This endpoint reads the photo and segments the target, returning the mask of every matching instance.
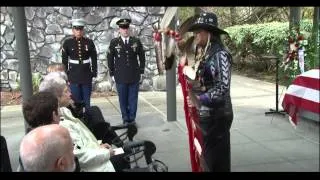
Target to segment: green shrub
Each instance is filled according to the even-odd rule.
[[[37,93],[39,89],[39,86],[42,80],[42,75],[39,73],[32,73],[32,81],[33,93]],[[21,86],[20,79],[21,78],[17,79],[18,85],[17,89],[15,90],[21,91]]]
[[[228,44],[231,50],[237,58],[241,58],[237,61],[239,62],[248,60],[251,56],[255,57],[255,61],[263,60],[262,55],[272,55],[276,56],[281,59],[281,62],[286,49],[287,43],[287,39],[289,32],[289,23],[273,22],[268,23],[249,25],[240,25],[229,27],[225,29],[229,34],[231,39],[232,44]],[[300,22],[300,31],[309,42],[307,46],[305,51],[306,55],[305,59],[306,61],[306,67],[309,62],[313,60],[312,49],[309,45],[312,44],[311,34],[313,23],[312,25],[312,20],[307,19]],[[311,66],[306,69],[312,68]],[[275,68],[272,69],[274,72]]]

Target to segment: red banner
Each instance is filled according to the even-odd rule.
[[[201,155],[203,147],[203,141],[201,132],[199,126],[199,119],[197,111],[195,107],[189,107],[187,101],[188,96],[188,92],[191,87],[182,71],[183,67],[179,65],[178,68],[179,81],[181,85],[183,95],[184,99],[184,107],[186,122],[189,138],[189,144],[190,156],[192,171],[195,172],[199,172],[203,171]]]

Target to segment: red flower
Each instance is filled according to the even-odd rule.
[[[175,39],[177,41],[181,41],[182,39],[182,37],[180,36],[176,36]]]
[[[172,30],[171,31],[170,29],[169,34],[174,37],[176,32]]]
[[[170,35],[170,31],[172,31],[170,29],[166,29],[165,33],[166,35]]]
[[[294,42],[294,41],[290,36],[288,40],[290,44]]]
[[[293,61],[294,59],[294,57],[292,56],[290,56],[290,61]]]
[[[182,38],[178,32],[176,32],[175,35],[175,40],[178,41],[182,40]]]
[[[155,32],[153,36],[155,41],[161,41],[161,33],[160,32],[156,32],[156,34]]]
[[[298,37],[298,41],[303,40],[304,39],[302,35],[299,35]]]

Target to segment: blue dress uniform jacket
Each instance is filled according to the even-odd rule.
[[[140,74],[144,74],[145,62],[145,54],[141,42],[138,38],[134,37],[129,37],[128,45],[125,45],[120,36],[111,40],[107,56],[110,75],[115,77],[116,83],[134,83],[140,81]],[[139,57],[139,62],[138,60]]]
[[[92,40],[85,37],[78,39],[74,37],[68,39],[63,43],[62,56],[62,62],[66,68],[66,73],[68,74],[68,78],[71,83],[82,84],[87,84],[92,82],[92,77],[97,77],[97,54],[95,46]],[[91,63],[90,61],[91,58]]]

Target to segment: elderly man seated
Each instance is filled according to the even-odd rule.
[[[20,145],[20,152],[21,164],[25,172],[40,172],[38,171],[47,172],[73,172],[76,168],[76,164],[74,160],[73,147],[72,140],[69,133],[67,129],[63,127],[56,124],[52,124],[48,125],[40,126],[32,130],[24,136]]]
[[[23,106],[23,112],[24,118],[27,123],[28,126],[27,133],[36,128],[40,126],[52,124],[59,124],[60,120],[60,117],[58,101],[57,97],[52,93],[50,92],[40,92],[31,96],[28,100],[24,101]],[[75,161],[77,166],[75,171],[80,171],[79,163],[77,158],[75,156]],[[21,162],[18,168],[18,171],[24,171],[23,167],[21,166]]]

